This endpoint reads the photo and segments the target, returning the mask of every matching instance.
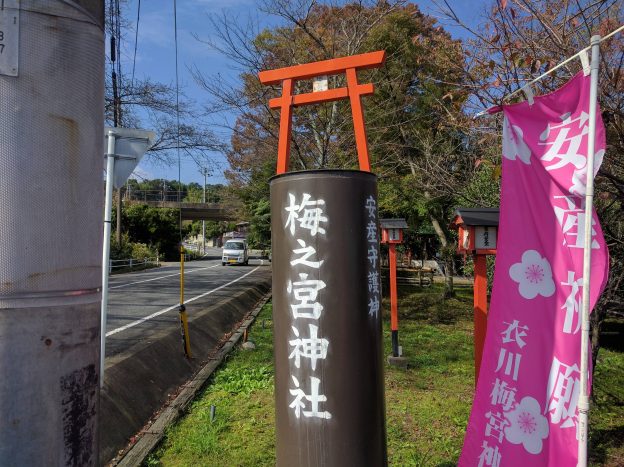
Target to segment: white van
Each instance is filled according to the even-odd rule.
[[[233,239],[227,241],[223,247],[222,258],[222,265],[224,266],[227,264],[242,264],[247,265],[249,260],[247,245],[245,239]]]

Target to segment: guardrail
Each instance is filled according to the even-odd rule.
[[[185,242],[184,241],[183,246],[186,250],[194,251],[195,252],[199,252],[201,248],[201,244],[197,243],[189,243]]]
[[[150,265],[158,266],[160,263],[158,256],[154,258],[135,259],[109,260],[109,273],[112,273],[114,269],[118,269],[125,268],[131,269],[145,266]]]

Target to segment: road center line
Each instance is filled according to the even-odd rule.
[[[106,337],[113,335],[135,326],[179,307],[179,303],[172,306],[156,312],[152,314],[139,319],[121,327],[110,331],[106,333]],[[185,301],[185,303],[189,303],[204,297],[237,282],[251,274],[262,266],[257,266],[256,268],[232,281],[229,282],[209,291],[196,296],[190,299]]]
[[[172,277],[181,275],[179,272],[172,274],[166,275],[144,280],[123,284],[115,286],[109,286],[109,290],[114,289],[126,287],[132,285],[153,281],[164,278]],[[185,271],[185,274],[190,274],[194,272],[208,269],[217,267],[219,264],[208,267],[194,269]]]

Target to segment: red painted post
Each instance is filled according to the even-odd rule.
[[[292,122],[292,103],[293,79],[284,79],[281,101],[280,127],[278,145],[278,151],[277,174],[287,173],[289,160]]]
[[[475,370],[475,387],[478,379],[483,350],[487,325],[487,270],[486,255],[480,254],[475,254],[474,257],[474,348]]]
[[[356,147],[360,166],[360,170],[366,171],[370,171],[370,164],[367,143],[367,139],[362,107],[361,94],[357,79],[357,72],[355,68],[350,68],[346,70],[347,83],[352,111],[352,116],[354,128]]]
[[[396,245],[391,243],[389,245],[389,259],[390,281],[391,320],[392,353],[393,357],[399,357],[398,330],[398,313],[397,292],[396,269]]]

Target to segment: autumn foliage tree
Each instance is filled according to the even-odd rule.
[[[217,40],[210,44],[235,61],[242,69],[240,86],[228,86],[224,81],[196,73],[197,80],[216,100],[211,110],[235,110],[238,115],[233,131],[228,157],[231,168],[227,175],[232,185],[240,188],[241,197],[249,200],[249,214],[257,211],[259,200],[268,196],[267,176],[274,172],[280,113],[268,108],[269,99],[280,94],[279,87],[267,88],[258,82],[258,71],[384,49],[388,55],[384,68],[360,73],[360,81],[375,83],[375,95],[365,98],[364,108],[373,170],[381,177],[382,208],[385,214],[407,216],[412,224],[433,223],[442,243],[447,244],[446,218],[453,204],[452,194],[458,190],[452,179],[464,184],[474,170],[462,126],[461,110],[467,95],[456,83],[461,82],[463,55],[461,43],[452,39],[432,18],[425,15],[415,5],[405,2],[354,2],[343,4],[320,4],[314,1],[269,0],[263,3],[263,10],[282,19],[280,26],[258,31],[246,24],[242,25],[225,16],[213,21],[219,33]],[[295,108],[291,147],[291,170],[322,168],[355,168],[357,161],[349,101],[336,102]],[[338,75],[329,77],[329,87],[345,86],[345,77]],[[297,82],[296,92],[310,92],[312,84],[308,81]],[[394,202],[400,193],[406,197],[399,203]],[[444,189],[439,189],[440,178],[445,180]],[[441,168],[447,176],[435,172]]]

